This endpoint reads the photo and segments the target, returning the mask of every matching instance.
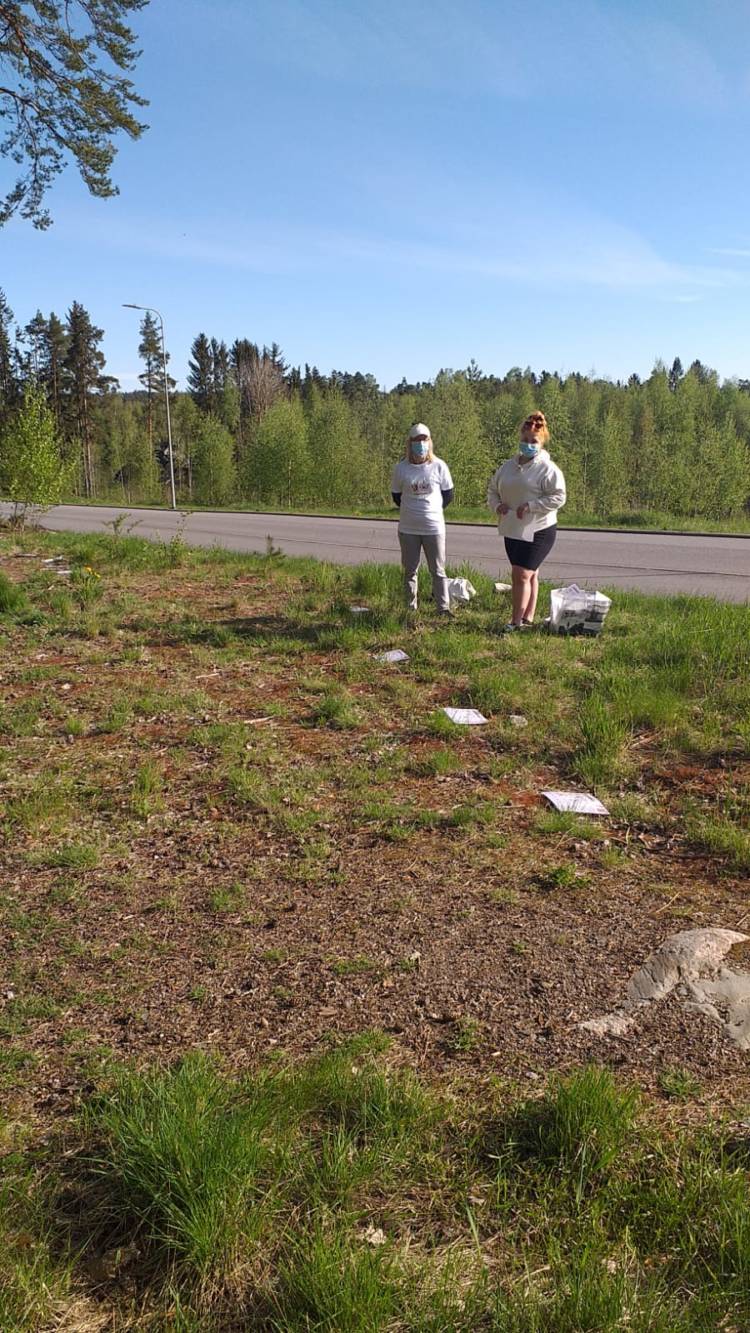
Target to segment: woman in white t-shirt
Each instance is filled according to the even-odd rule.
[[[398,532],[408,604],[411,610],[417,610],[418,570],[423,550],[432,578],[432,593],[440,614],[451,615],[445,567],[445,525],[444,510],[453,498],[454,490],[450,471],[445,463],[434,455],[429,428],[422,423],[415,423],[408,433],[406,456],[392,469],[391,490],[394,502],[399,508]]]
[[[553,547],[557,529],[557,510],[564,505],[566,498],[565,480],[561,470],[551,459],[546,447],[549,441],[549,432],[544,414],[538,411],[531,414],[522,424],[519,452],[500,466],[489,483],[487,501],[490,508],[498,517],[498,528],[504,539],[506,552],[512,568],[512,619],[504,628],[509,632],[528,628],[533,623],[538,593],[538,569]]]

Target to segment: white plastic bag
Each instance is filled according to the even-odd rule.
[[[447,581],[449,598],[451,605],[466,605],[476,594],[476,590],[467,578],[449,578]]]
[[[570,633],[595,635],[600,632],[611,605],[611,599],[597,591],[592,593],[580,588],[576,583],[565,587],[551,590],[551,601],[550,629],[554,632],[564,634]]]

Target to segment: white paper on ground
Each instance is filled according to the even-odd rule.
[[[478,710],[469,708],[458,708],[446,707],[442,710],[453,722],[459,725],[478,725],[486,723],[487,720]]]
[[[526,516],[520,520],[513,509],[508,514],[499,517],[499,532],[503,537],[532,542],[536,532],[534,515]]]
[[[495,582],[494,588],[497,593],[503,593],[512,590],[512,585],[502,582]]]
[[[350,610],[353,614],[358,615],[366,614],[370,612],[370,608],[366,606],[354,605],[350,606]]]
[[[476,596],[476,590],[467,578],[448,578],[446,581],[451,605],[466,605],[472,598]]]
[[[403,650],[395,649],[375,654],[374,653],[375,660],[386,663],[395,663],[409,660],[409,656]]]
[[[609,811],[598,798],[588,793],[581,793],[554,791],[544,791],[540,794],[556,809],[560,811],[571,811],[577,813],[595,815],[609,815]]]

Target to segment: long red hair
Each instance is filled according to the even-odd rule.
[[[535,440],[546,446],[549,441],[550,435],[545,415],[540,411],[533,411],[524,421],[521,426],[520,435],[522,441]]]

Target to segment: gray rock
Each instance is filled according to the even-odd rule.
[[[580,1023],[582,1028],[598,1036],[625,1036],[636,1022],[638,1011],[676,992],[686,1012],[700,1012],[722,1026],[726,1035],[742,1050],[750,1050],[750,974],[732,970],[723,962],[733,946],[746,941],[748,936],[732,930],[714,928],[683,931],[669,937],[646,960],[630,980],[622,1006],[608,1014]]]

